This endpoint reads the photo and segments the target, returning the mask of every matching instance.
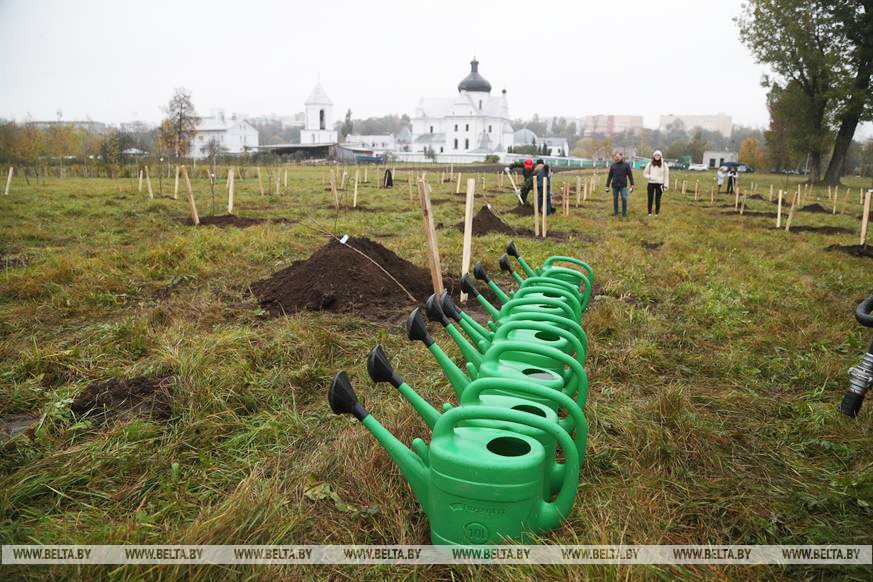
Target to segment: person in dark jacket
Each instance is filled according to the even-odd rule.
[[[606,183],[606,191],[609,192],[611,185],[613,196],[614,217],[618,215],[618,200],[620,195],[622,202],[622,216],[627,216],[628,184],[629,183],[630,192],[633,192],[634,182],[631,166],[623,160],[623,154],[620,152],[616,152],[614,158],[614,162],[610,167]]]
[[[534,168],[534,174],[537,180],[538,201],[539,207],[542,211],[553,215],[556,211],[552,206],[550,167],[544,163],[544,159],[538,159]],[[543,201],[545,197],[545,204]]]
[[[508,170],[521,167],[522,171],[523,182],[519,192],[523,204],[528,205],[527,196],[533,188],[534,164],[533,159],[528,158],[523,161],[519,160],[513,163],[506,168]]]

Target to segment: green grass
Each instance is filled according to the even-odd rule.
[[[452,399],[450,387],[423,346],[405,341],[397,322],[378,323],[324,312],[269,319],[252,298],[247,285],[310,253],[325,242],[318,228],[373,238],[419,266],[427,264],[418,203],[410,200],[403,172],[394,191],[361,187],[358,201],[379,213],[335,212],[321,182],[325,169],[293,167],[286,193],[261,197],[255,179],[237,181],[236,214],[245,217],[286,217],[300,222],[239,229],[184,226],[188,203],[136,192],[136,182],[80,179],[53,180],[29,187],[18,177],[0,208],[0,416],[29,413],[40,418],[36,428],[0,444],[0,541],[4,543],[308,543],[428,543],[427,521],[393,464],[359,424],[331,415],[324,396],[332,374],[346,368],[373,414],[405,441],[428,433],[409,406],[385,385],[371,385],[363,361],[373,344],[383,342],[402,376],[434,404]],[[523,256],[536,265],[552,253],[579,256],[592,264],[605,293],[594,300],[583,322],[592,342],[588,362],[590,443],[574,513],[564,526],[544,538],[545,543],[676,544],[695,543],[873,543],[873,402],[853,421],[842,418],[835,408],[847,384],[846,372],[871,341],[851,316],[856,302],[871,291],[872,261],[822,250],[829,244],[857,244],[859,236],[777,232],[771,218],[725,214],[730,209],[709,207],[709,173],[687,177],[702,180],[700,203],[673,190],[665,195],[661,218],[646,219],[643,187],[632,193],[629,219],[616,220],[601,188],[588,203],[550,221],[550,229],[585,234],[591,242],[516,239]],[[307,571],[317,575],[445,579],[454,576],[587,579],[656,578],[869,578],[870,567],[550,566],[318,568]],[[167,374],[177,381],[170,422],[135,419],[108,422],[73,418],[68,403],[93,380]],[[193,575],[249,577],[300,576],[300,568],[163,566],[6,568],[3,572],[25,577],[139,578],[146,573],[172,579]],[[444,269],[459,272],[463,236],[451,227],[463,217],[463,198],[429,172],[436,197],[454,202],[434,206]],[[854,189],[845,215],[797,213],[792,224],[859,228],[858,180],[846,180]],[[529,220],[508,214],[515,197],[488,176],[487,197],[513,226],[530,228]],[[506,236],[475,237],[473,252],[495,275]],[[303,494],[315,481],[329,484],[350,508]],[[193,182],[201,215],[211,214],[207,181]],[[754,175],[765,199],[771,183],[784,188],[784,176]],[[768,202],[750,201],[750,211],[776,210]],[[664,242],[658,250],[642,249],[642,242]],[[443,332],[437,341],[458,356]],[[224,197],[218,194],[217,213],[223,215]],[[826,189],[814,193],[827,205]]]

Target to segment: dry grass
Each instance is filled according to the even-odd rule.
[[[392,192],[362,186],[358,202],[381,212],[334,212],[321,184],[322,168],[293,168],[285,194],[260,197],[255,179],[237,181],[237,213],[242,216],[281,217],[301,221],[295,225],[265,224],[245,229],[191,228],[178,223],[186,216],[185,200],[150,200],[127,181],[121,194],[109,180],[67,179],[29,188],[17,182],[0,207],[0,417],[27,412],[41,419],[36,427],[0,445],[0,542],[10,543],[427,543],[427,519],[390,461],[359,425],[329,413],[324,396],[330,376],[347,368],[371,411],[406,442],[428,431],[391,388],[368,381],[363,360],[372,344],[384,343],[400,373],[435,405],[452,395],[430,354],[404,340],[396,321],[382,325],[324,312],[271,319],[256,305],[246,286],[324,244],[311,218],[339,233],[371,237],[417,264],[426,265],[420,215],[402,177]],[[708,181],[703,203],[670,191],[657,220],[644,218],[644,193],[632,194],[630,219],[614,220],[602,190],[583,208],[553,219],[551,229],[584,233],[594,242],[516,240],[533,264],[554,253],[583,257],[595,267],[604,292],[593,301],[584,323],[591,339],[590,445],[573,516],[543,541],[555,543],[871,543],[873,514],[873,405],[851,422],[835,413],[850,367],[870,341],[850,316],[855,303],[870,290],[873,263],[822,249],[831,243],[857,244],[856,235],[791,234],[774,230],[770,218],[725,215],[708,204]],[[313,568],[306,573],[329,577],[581,579],[667,578],[869,578],[869,568],[743,567],[531,567]],[[173,418],[167,424],[136,419],[102,424],[70,415],[71,398],[93,380],[165,374],[176,378]],[[179,578],[193,576],[263,578],[300,576],[293,567],[47,567],[7,570],[21,577]],[[796,214],[793,224],[858,228],[859,207],[855,193],[846,215]],[[435,206],[436,220],[450,226],[462,219],[463,203],[451,184],[434,184],[435,197],[454,201]],[[313,479],[331,484],[343,500],[365,511],[354,513],[303,496]],[[485,236],[474,240],[474,252],[494,275],[505,237]],[[438,232],[445,267],[459,270],[462,236],[447,227]],[[487,196],[515,227],[529,227],[527,220],[507,214],[515,198],[509,192]],[[208,215],[211,203],[205,181],[194,180],[201,214]],[[770,182],[782,187],[784,177],[755,176],[766,199]],[[767,201],[750,201],[750,210],[773,211]],[[664,242],[656,251],[643,248],[641,242]]]

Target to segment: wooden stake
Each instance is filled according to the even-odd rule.
[[[772,202],[773,198],[773,188],[774,190],[773,184],[770,185],[768,201],[771,202]]]
[[[180,171],[180,167],[177,164],[175,174],[174,188],[173,199],[178,200],[179,183]]]
[[[257,173],[259,188],[261,196],[264,196],[264,190],[262,181],[261,170],[260,166],[258,166],[257,169]]]
[[[434,224],[430,197],[425,180],[423,178],[418,181],[418,191],[423,215],[423,219],[427,248],[427,252],[431,273],[432,282],[434,293],[438,296],[443,292],[443,286],[440,259]]]
[[[695,192],[694,190],[695,201],[698,201],[699,199],[699,180],[696,180],[695,183]]]
[[[576,207],[580,206],[581,200],[582,189],[581,184],[582,180],[581,176],[576,176]]]
[[[409,194],[410,202],[413,198],[413,177],[411,171],[408,175],[408,182]]]
[[[7,179],[4,192],[4,195],[8,195],[9,193],[11,183],[13,175],[13,166],[10,166],[8,172]]]
[[[838,196],[834,195],[831,197],[833,198],[832,203],[833,204],[832,213],[834,216],[837,212],[837,206]],[[829,186],[829,198],[831,194],[830,188]]]
[[[739,205],[739,189],[737,185],[736,181],[734,181],[735,199],[735,210],[737,210]]]
[[[337,190],[336,185],[336,179],[335,175],[334,170],[330,170],[330,187],[335,199],[335,206],[336,210],[339,210],[339,199]]]
[[[200,221],[198,213],[186,167],[181,165],[181,172],[186,188],[193,224],[196,226],[200,225]]]
[[[781,228],[782,202],[783,204],[783,191],[779,189],[778,193],[777,212],[776,229]]]
[[[801,189],[799,185],[796,192],[795,192],[786,222],[786,232],[790,231],[791,222],[792,222],[795,211],[795,209],[801,198]]]
[[[227,183],[228,193],[228,201],[227,210],[228,214],[233,214],[234,206],[234,177],[235,179],[233,168],[231,167],[228,173],[228,179]]]
[[[141,169],[140,168],[139,177],[138,192],[140,193],[142,192],[143,176],[143,170]]]
[[[869,189],[866,193],[864,200],[862,218],[861,224],[860,245],[866,246],[869,219],[871,207],[871,197],[873,197],[873,189]]]
[[[288,173],[286,168],[284,171],[283,184],[283,188],[287,189],[287,181]]]
[[[564,215],[569,217],[570,211],[570,184],[565,182],[564,187],[564,191],[565,191],[563,200],[564,202]]]
[[[462,173],[459,172],[457,180],[456,193],[456,194],[460,194],[460,189],[461,179]]]
[[[746,201],[748,194],[747,192],[744,192],[741,198],[740,216],[741,214],[743,216],[746,203]]]
[[[546,239],[547,233],[547,222],[548,210],[547,195],[549,191],[549,177],[544,176],[543,182],[542,205],[541,209],[542,221],[542,237]]]
[[[275,194],[278,196],[280,192],[280,173],[278,169],[276,170],[275,179]]]
[[[341,179],[341,183],[340,188],[342,190],[346,190],[346,186],[347,172],[343,171]],[[393,173],[392,171],[392,175],[393,177]]]
[[[149,197],[149,198],[153,200],[154,198],[152,187],[150,180],[148,169],[148,166],[145,166],[145,175]]]
[[[714,186],[711,185],[710,196],[710,204],[713,205],[714,203]]]
[[[357,202],[358,188],[359,173],[357,169],[356,171],[354,184],[353,203],[353,207],[356,207]]]
[[[534,221],[534,230],[535,236],[539,236],[539,205],[538,182],[536,175],[533,178],[533,187],[532,191],[533,195]]]
[[[475,188],[476,182],[472,179],[467,179],[467,187],[465,209],[464,229],[463,248],[461,276],[469,272],[471,257],[472,233],[472,223],[474,207]],[[461,304],[466,303],[467,299],[467,294],[462,292],[460,296]]]

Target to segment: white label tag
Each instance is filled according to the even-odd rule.
[[[346,244],[349,238],[349,236],[347,235],[343,235],[340,239],[340,243],[342,244]]]

